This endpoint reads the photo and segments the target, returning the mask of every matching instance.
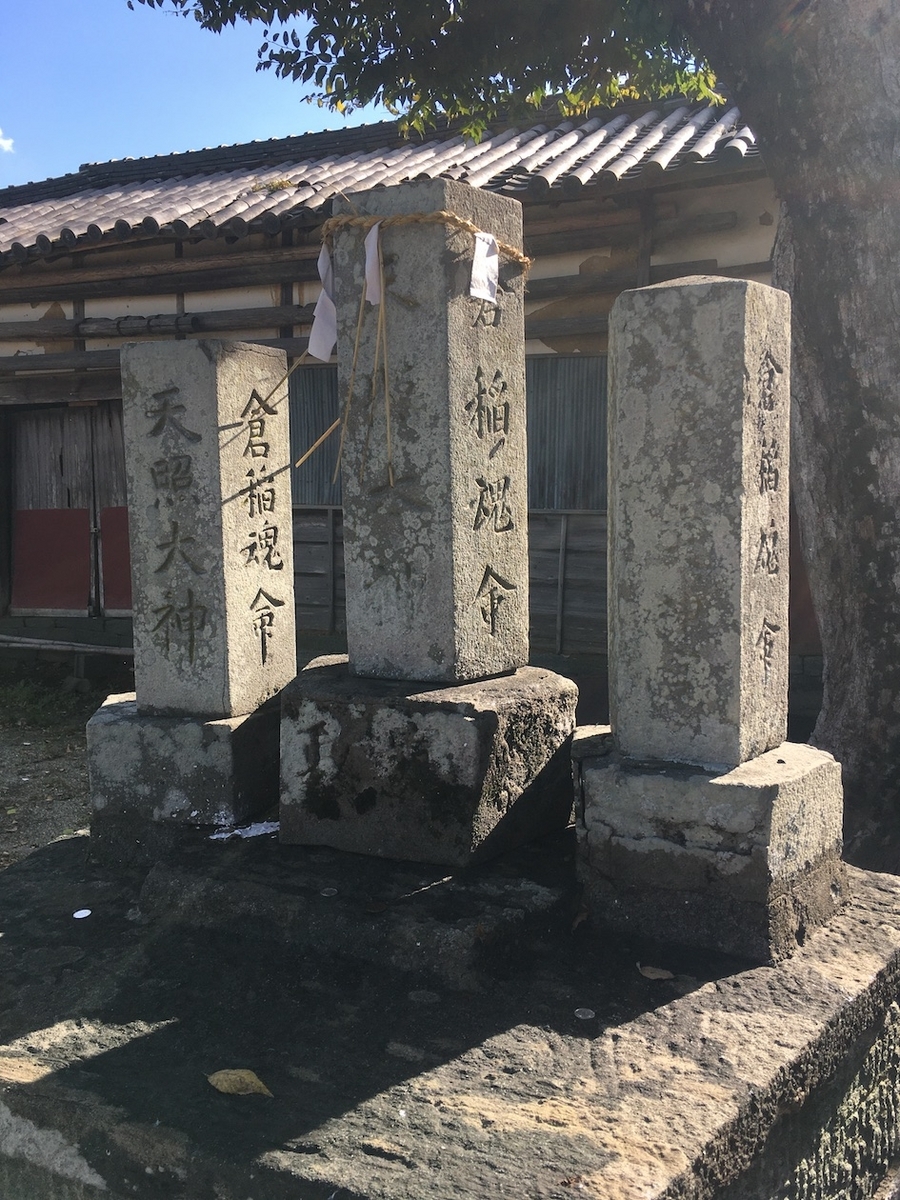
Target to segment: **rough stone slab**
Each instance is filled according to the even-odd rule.
[[[672,938],[684,944],[700,945],[766,962],[779,960],[800,945],[813,927],[830,918],[845,898],[844,873],[841,861],[843,804],[840,765],[830,755],[807,745],[786,743],[722,775],[669,766],[639,767],[610,752],[611,736],[607,728],[592,727],[593,734],[581,733],[574,758],[580,842],[580,870],[600,919],[621,929]]]
[[[123,414],[134,600],[133,605],[136,692],[142,713],[167,715],[239,716],[252,712],[296,674],[293,586],[293,554],[287,386],[285,353],[276,349],[227,341],[187,340],[126,345],[122,349]]]
[[[100,843],[127,843],[147,822],[181,826],[230,826],[243,824],[277,804],[279,709],[274,701],[249,716],[205,720],[201,718],[148,716],[139,712],[134,694],[112,695],[86,724],[92,810],[92,836]]]
[[[0,874],[0,1080],[0,1195],[21,1200],[187,1200],[215,1194],[235,1200],[447,1200],[447,1196],[593,1197],[597,1200],[870,1200],[900,1149],[897,1079],[900,1075],[900,880],[851,870],[854,896],[828,927],[815,933],[790,961],[773,968],[743,969],[732,960],[699,959],[665,944],[634,946],[608,936],[601,956],[592,955],[584,921],[572,933],[570,916],[545,937],[520,975],[485,975],[479,991],[453,993],[436,978],[274,943],[241,906],[233,920],[221,888],[220,922],[190,927],[191,905],[135,912],[134,881],[91,871],[76,839],[43,849]],[[226,1066],[254,1069],[275,1098],[220,1096],[205,1077]],[[255,844],[213,845],[217,855],[201,869],[210,881],[243,880]],[[304,893],[323,921],[333,911],[337,936],[351,909],[330,909],[321,862]],[[650,980],[637,973],[634,960],[673,970],[673,980]],[[340,870],[335,855],[333,886],[352,887],[353,866]],[[597,1018],[579,1021],[573,1010],[588,1004]],[[281,853],[317,856],[324,852],[273,846]],[[91,907],[91,920],[72,922],[77,907]],[[415,905],[440,891],[432,888],[404,902]],[[378,922],[359,907],[353,920]]]
[[[153,864],[137,899],[142,920],[177,919],[194,928],[215,932],[227,912],[231,921],[263,925],[291,946],[405,971],[428,972],[441,986],[457,990],[479,989],[486,963],[508,955],[510,948],[530,938],[563,910],[568,915],[571,900],[563,889],[543,886],[528,879],[464,877],[436,878],[437,872],[416,864],[391,863],[370,858],[364,865],[353,855],[318,856],[273,867],[267,858],[267,871],[245,869],[215,876],[186,867],[176,852],[169,861]]]
[[[281,736],[281,838],[285,843],[320,845],[384,857],[460,865],[566,825],[571,809],[568,745],[575,723],[576,685],[550,671],[526,666],[513,674],[474,684],[420,691],[406,683],[360,679],[350,674],[345,655],[316,658],[283,693]]]
[[[356,352],[364,271],[363,230],[351,228],[335,234],[335,299],[338,317],[338,368],[342,396],[353,386],[342,456],[347,638],[351,670],[358,675],[453,683],[490,676],[526,665],[528,656],[527,458],[526,453],[523,270],[501,260],[498,306],[469,296],[474,237],[441,223],[396,225],[381,230],[386,284],[385,313],[394,487],[388,477],[388,428],[381,367],[375,367],[380,308],[366,305]],[[387,216],[450,211],[516,248],[522,245],[521,204],[453,180],[435,179],[357,194],[336,201],[335,212]]]
[[[698,277],[622,293],[610,316],[610,448],[609,541],[610,717],[622,755],[632,758],[731,768],[778,745],[786,738],[788,666],[788,518],[790,303],[786,293],[754,282]]]

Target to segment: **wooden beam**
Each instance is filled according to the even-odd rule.
[[[47,354],[0,356],[0,376],[5,377],[39,373],[60,373],[70,371],[112,370],[119,367],[119,348],[95,351],[76,351]],[[247,339],[255,344],[284,349],[290,355],[296,357],[303,353],[308,345],[308,338],[272,338],[268,339]]]
[[[311,323],[315,305],[283,305],[277,306],[219,310],[180,314],[174,313],[149,316],[125,316],[118,318],[87,318],[81,321],[60,319],[0,322],[0,340],[23,340],[44,341],[51,338],[78,337],[127,338],[157,335],[169,337],[198,332],[214,333],[247,328],[278,328],[282,326]]]
[[[561,206],[554,212],[536,219],[530,218],[526,209],[524,228],[526,238],[578,230],[589,231],[627,226],[633,228],[641,223],[643,209],[647,204],[657,220],[675,219],[678,209],[674,202],[667,201],[654,205],[653,196],[642,196],[639,203],[623,208],[605,208],[594,205],[586,211],[582,205],[580,212],[569,212],[568,206]]]
[[[74,371],[115,371],[119,365],[119,349],[94,351],[76,351],[48,354],[0,356],[0,378],[19,377],[41,373],[58,373]],[[583,333],[605,333],[607,328],[607,316],[587,315],[564,318],[526,318],[526,337],[536,338]],[[289,338],[252,339],[253,343],[284,349],[292,357],[299,357],[308,347],[308,338]]]
[[[112,371],[84,373],[41,377],[29,376],[0,379],[0,406],[24,405],[28,406],[94,403],[104,400],[121,398],[121,383],[119,370]]]
[[[217,255],[210,259],[177,259],[131,264],[119,264],[101,268],[72,268],[64,271],[35,264],[27,268],[12,267],[0,272],[0,304],[149,295],[162,295],[201,290],[217,290],[259,284],[315,281],[318,277],[315,263],[318,245],[295,247]],[[551,233],[526,234],[526,249],[535,256],[590,249],[631,240],[634,234],[633,209],[625,209],[622,216],[629,218],[625,224],[574,229]],[[659,221],[656,228],[657,239],[733,229],[737,222],[736,212],[698,214],[693,217]]]
[[[654,220],[654,214],[652,197],[642,197],[640,205],[641,223],[637,251],[636,285],[641,288],[650,284]]]
[[[45,303],[79,298],[96,299],[153,295],[170,295],[180,292],[227,290],[259,285],[266,286],[283,282],[306,282],[319,280],[315,262],[295,263],[289,261],[269,265],[234,267],[214,267],[183,271],[179,274],[166,277],[136,277],[119,280],[79,282],[74,273],[70,277],[74,282],[58,282],[50,286],[44,283],[5,287],[0,275],[0,306],[7,303]]]
[[[637,225],[633,222],[627,225],[574,230],[535,236],[525,235],[525,250],[532,257],[591,250],[600,247],[626,245],[637,241]],[[736,211],[703,213],[690,217],[659,221],[654,228],[654,241],[658,242],[678,236],[703,235],[734,229],[738,220]]]
[[[604,315],[586,315],[557,318],[526,318],[525,329],[526,339],[544,339],[550,337],[568,336],[582,334],[606,334],[608,330],[608,317]]]
[[[530,279],[526,286],[526,297],[529,301],[548,300],[574,295],[616,292],[635,285],[635,272],[633,267],[602,273],[588,273]],[[656,283],[698,274],[716,274],[728,277],[741,278],[764,274],[771,271],[771,261],[751,263],[724,268],[717,266],[717,259],[705,259],[654,266],[650,267],[649,283]]]
[[[526,286],[526,300],[548,300],[574,295],[616,292],[635,285],[635,271],[633,266],[602,273],[588,273],[529,279]],[[677,273],[668,277],[675,278],[683,274],[712,273],[716,267],[716,259],[709,259],[673,264],[673,268]],[[651,281],[656,282],[663,280],[654,278],[651,267]]]
[[[82,320],[45,320],[0,322],[0,341],[27,339],[37,341],[59,338],[176,336],[187,332],[216,334],[240,329],[273,328],[311,324],[315,305],[309,304],[219,310],[145,317],[89,318]],[[636,285],[634,268],[613,271],[532,279],[527,283],[527,299],[534,301],[562,298],[567,296],[612,293]],[[8,376],[44,371],[118,368],[118,350],[84,352],[75,350],[62,354],[0,356],[0,374]],[[709,273],[738,279],[771,272],[770,260],[719,268],[716,259],[705,259],[649,267],[649,283],[656,283],[692,275]],[[291,354],[301,353],[296,348],[300,343],[305,349],[306,339],[282,338],[278,339],[250,339],[270,345],[283,345]],[[17,402],[0,395],[0,403]]]
[[[180,259],[150,263],[112,266],[105,269],[46,271],[36,265],[28,271],[13,267],[9,273],[0,272],[0,304],[147,295],[167,295],[182,292],[215,290],[253,285],[317,280],[316,259],[318,247],[302,247],[289,250],[260,251],[216,257],[209,261]]]

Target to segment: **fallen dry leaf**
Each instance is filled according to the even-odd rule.
[[[646,978],[654,980],[670,980],[674,978],[674,973],[668,970],[651,966],[643,966],[637,962],[637,968],[642,975]]]
[[[226,1094],[239,1095],[261,1094],[273,1099],[273,1095],[265,1085],[253,1071],[248,1069],[224,1069],[216,1072],[208,1077],[208,1082],[219,1091]]]

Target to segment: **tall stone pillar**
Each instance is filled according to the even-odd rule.
[[[524,280],[521,264],[502,258],[496,304],[470,295],[474,238],[458,219],[510,246],[521,247],[521,206],[515,202],[450,180],[432,180],[354,195],[339,207],[334,253],[340,389],[345,413],[342,460],[348,660],[320,660],[307,667],[285,694],[283,707],[281,837],[285,842],[320,843],[364,853],[459,864],[566,821],[571,807],[563,783],[577,692],[572,682],[528,666],[527,479],[524,380]],[[365,275],[364,240],[376,220],[385,221],[380,231],[384,294],[381,305],[361,304]]]
[[[126,818],[199,824],[240,822],[277,797],[277,709],[266,705],[296,673],[286,360],[282,351],[234,342],[187,340],[179,342],[131,344],[122,349],[123,409],[132,565],[136,695],[112,698],[91,720],[88,731],[95,826],[98,831]]]
[[[610,323],[609,628],[611,732],[583,730],[574,750],[583,809],[581,868],[601,915],[621,926],[770,961],[783,956],[832,912],[842,893],[840,767],[827,753],[786,742],[788,665],[788,555],[790,318],[787,294],[752,282],[699,277],[625,293],[617,300]]]
[[[528,660],[528,570],[523,271],[517,264],[507,264],[496,306],[469,296],[473,237],[446,223],[386,226],[382,234],[387,300],[389,400],[386,404],[378,359],[379,312],[370,308],[356,344],[364,266],[364,228],[349,227],[335,237],[335,299],[338,316],[340,394],[349,397],[342,472],[348,650],[351,672],[367,676],[453,683],[482,678],[524,666]],[[522,245],[521,206],[515,201],[449,180],[434,180],[354,197],[359,214],[395,217],[449,210],[510,245]],[[373,377],[378,397],[371,402]]]

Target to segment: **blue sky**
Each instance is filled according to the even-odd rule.
[[[304,101],[300,86],[255,69],[262,28],[243,24],[218,36],[201,30],[193,21],[136,4],[132,12],[124,0],[0,0],[0,39],[5,47],[0,75],[0,187],[76,171],[81,163],[147,155],[274,137],[382,119],[388,114],[375,110],[345,119]]]

